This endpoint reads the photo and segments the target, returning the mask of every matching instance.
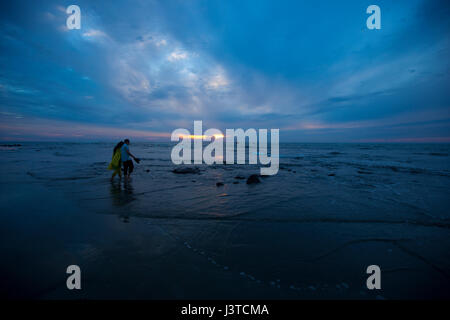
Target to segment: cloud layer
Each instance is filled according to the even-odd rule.
[[[177,127],[191,128],[194,120],[203,120],[205,127],[228,128],[280,128],[281,141],[448,141],[450,136],[449,56],[450,52],[450,6],[447,1],[428,0],[396,1],[378,1],[382,14],[382,30],[368,30],[365,25],[367,3],[355,0],[342,2],[317,0],[308,3],[296,1],[177,1],[78,1],[82,16],[82,30],[67,30],[65,7],[71,4],[58,1],[7,1],[0,4],[0,132],[2,140],[39,139],[115,139],[123,134],[141,139],[165,139]]]

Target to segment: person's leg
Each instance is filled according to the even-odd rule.
[[[134,169],[134,165],[132,161],[133,160],[129,160],[129,169],[128,176],[129,178]]]
[[[118,174],[119,174],[120,179],[121,177],[121,168],[119,167],[118,169],[114,170],[114,171],[111,177],[111,181],[113,181],[115,176]]]
[[[125,178],[129,177],[129,170],[131,169],[130,166],[130,161],[128,160],[129,161],[125,161],[123,162],[124,172],[124,176]]]
[[[123,170],[124,176],[126,179],[128,169],[127,165],[127,161],[124,161],[123,164]]]

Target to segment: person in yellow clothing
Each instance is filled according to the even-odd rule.
[[[118,174],[120,179],[122,178],[121,169],[121,148],[124,144],[123,140],[114,147],[112,159],[108,167],[109,170],[114,170],[112,175],[111,177],[111,181],[113,181],[115,176]]]

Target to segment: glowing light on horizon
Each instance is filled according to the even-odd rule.
[[[225,136],[222,134],[214,134],[213,136],[203,135],[185,135],[181,134],[177,136],[180,138],[188,138],[196,140],[204,140],[208,139],[209,140],[213,137],[216,139],[223,139]]]

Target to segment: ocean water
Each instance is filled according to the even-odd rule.
[[[262,178],[259,184],[247,185],[245,179],[236,179],[259,173],[260,165],[197,165],[199,172],[194,174],[176,174],[171,171],[177,167],[170,161],[171,143],[134,143],[129,150],[142,160],[135,168],[131,181],[110,181],[111,172],[106,169],[111,157],[113,143],[23,143],[22,147],[0,147],[1,183],[1,247],[3,254],[1,267],[2,295],[14,298],[208,298],[280,298],[297,299],[320,298],[393,299],[450,297],[450,145],[440,144],[280,144],[280,169],[277,175]],[[82,267],[84,288],[79,292],[68,291],[65,286],[65,269],[70,263]],[[366,268],[371,264],[379,265],[382,272],[382,290],[368,290]]]

